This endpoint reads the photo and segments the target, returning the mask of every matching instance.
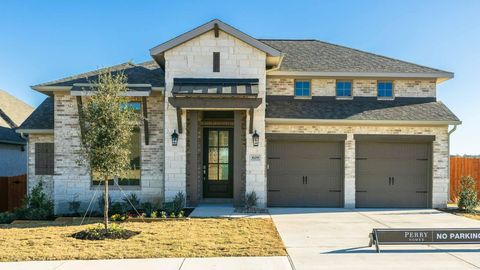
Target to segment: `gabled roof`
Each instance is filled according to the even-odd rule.
[[[23,132],[28,133],[33,130],[35,131],[44,130],[52,130],[53,132],[54,126],[54,97],[47,97],[35,110],[23,123],[17,130],[17,132]]]
[[[282,119],[309,120],[361,121],[369,121],[374,120],[379,122],[384,121],[400,121],[424,123],[436,123],[444,125],[451,124],[461,124],[460,120],[441,102],[437,101],[433,98],[395,98],[395,100],[379,100],[375,97],[355,97],[350,100],[339,100],[334,97],[314,97],[310,100],[295,99],[289,96],[267,96],[266,118]]]
[[[355,49],[316,40],[292,40],[270,39],[259,39],[264,43],[281,51],[284,55],[280,68],[269,73],[269,75],[281,75],[287,73],[310,74],[320,76],[350,76],[352,77],[361,75],[375,77],[411,77],[416,76],[420,77],[441,78],[452,78],[454,73],[419,65],[371,53]]]
[[[15,144],[22,145],[26,144],[26,140],[21,137],[20,134],[16,133],[15,130],[15,129],[3,127],[0,127],[0,144]]]
[[[0,127],[14,128],[19,126],[32,112],[33,108],[29,105],[20,100],[6,92],[0,89]]]
[[[49,82],[32,86],[33,89],[40,91],[45,91],[52,87],[70,87],[76,84],[86,84],[97,81],[100,74],[111,71],[114,74],[122,72],[127,76],[127,83],[132,85],[139,84],[144,85],[148,84],[152,87],[164,87],[164,72],[155,61],[148,61],[139,64],[135,64],[130,62],[125,63],[80,74]]]
[[[168,41],[156,46],[150,50],[150,54],[153,56],[159,55],[168,50],[186,42],[217,27],[221,30],[225,32],[262,51],[272,56],[280,56],[281,52],[267,44],[263,43],[258,40],[223,22],[217,19],[215,19],[172,39]]]

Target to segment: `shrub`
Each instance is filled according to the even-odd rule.
[[[458,196],[459,200],[458,201],[458,207],[463,210],[470,213],[475,212],[475,208],[478,206],[479,202],[477,197],[476,182],[474,178],[470,176],[463,176],[460,182],[460,188]]]
[[[132,210],[139,209],[140,207],[140,201],[138,197],[135,193],[131,193],[128,197],[124,198],[123,199],[124,203],[127,205],[127,209]]]
[[[169,217],[171,218],[175,218],[176,217],[174,212],[171,212]]]
[[[178,215],[176,216],[179,218],[183,218],[185,214],[184,211],[180,211]]]
[[[165,211],[162,211],[161,214],[161,218],[167,218],[167,215]]]
[[[157,218],[158,216],[158,212],[157,211],[153,211],[150,216],[152,218]]]
[[[252,192],[247,193],[245,199],[245,206],[247,209],[251,209],[256,207],[257,205],[258,197],[255,191],[250,191]]]
[[[184,208],[185,204],[185,197],[183,192],[178,192],[172,201],[170,202],[165,203],[165,210],[167,210],[167,212],[178,212],[180,211]]]
[[[145,202],[141,204],[141,208],[147,216],[151,216],[151,215],[153,211],[153,204],[150,202]]]
[[[77,200],[78,196],[79,195],[75,195],[73,199],[69,203],[69,210],[75,214],[79,214],[79,210],[81,203]]]
[[[126,220],[126,216],[121,214],[116,214],[112,215],[110,219],[113,221],[124,221]]]
[[[9,224],[15,220],[16,219],[16,215],[15,213],[7,212],[3,212],[1,213],[0,214],[0,224]]]
[[[126,210],[125,209],[125,205],[123,203],[119,202],[114,202],[114,203],[110,205],[110,209],[109,212],[113,214],[125,214]]]
[[[48,199],[43,190],[43,182],[41,179],[36,186],[31,190],[30,194],[26,196],[22,207],[16,210],[17,217],[21,219],[42,220],[47,219],[53,216],[53,212],[54,206],[53,201]]]

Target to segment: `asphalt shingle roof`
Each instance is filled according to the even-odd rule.
[[[354,72],[403,73],[450,73],[442,70],[427,67],[403,61],[355,49],[316,40],[279,40],[259,39],[264,43],[280,51],[285,54],[279,71],[328,72]]]
[[[53,97],[47,97],[35,110],[22,124],[18,129],[54,129],[54,101]]]
[[[442,102],[437,101],[433,98],[397,98],[394,100],[379,100],[375,97],[356,97],[351,100],[338,100],[333,97],[314,97],[310,100],[296,99],[292,97],[274,96],[267,96],[266,118],[314,119],[355,120],[389,120],[420,121],[460,121]]]
[[[34,87],[43,86],[71,86],[76,83],[90,83],[98,80],[98,75],[108,71],[110,71],[114,74],[123,71],[127,78],[127,84],[150,84],[154,87],[164,87],[164,72],[154,60],[138,64],[129,63],[130,62],[117,65],[88,72],[57,80],[32,86]]]
[[[12,128],[0,127],[0,145],[1,143],[16,144],[25,144],[26,142],[19,134],[14,131],[16,130]]]

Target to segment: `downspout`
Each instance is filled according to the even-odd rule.
[[[449,176],[448,180],[449,180],[448,182],[447,197],[448,195],[447,204],[450,199],[450,192],[451,176],[450,163],[451,159],[450,154],[450,137],[452,133],[456,131],[458,125],[456,123],[450,131],[448,131],[448,176]]]

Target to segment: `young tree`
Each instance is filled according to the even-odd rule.
[[[109,218],[108,209],[108,181],[122,174],[129,166],[130,161],[129,158],[130,153],[129,144],[133,128],[137,125],[139,116],[129,107],[127,98],[121,95],[127,91],[126,76],[122,73],[113,74],[109,72],[100,75],[90,90],[95,93],[87,99],[84,104],[81,116],[84,124],[82,138],[82,150],[84,159],[90,167],[90,170],[96,172],[104,182],[104,222],[105,230],[108,230],[108,222]]]
[[[476,181],[475,180],[472,176],[463,176],[461,179],[460,184],[460,188],[458,196],[458,207],[463,210],[469,213],[475,212],[476,207],[479,205],[479,201],[477,197]]]

